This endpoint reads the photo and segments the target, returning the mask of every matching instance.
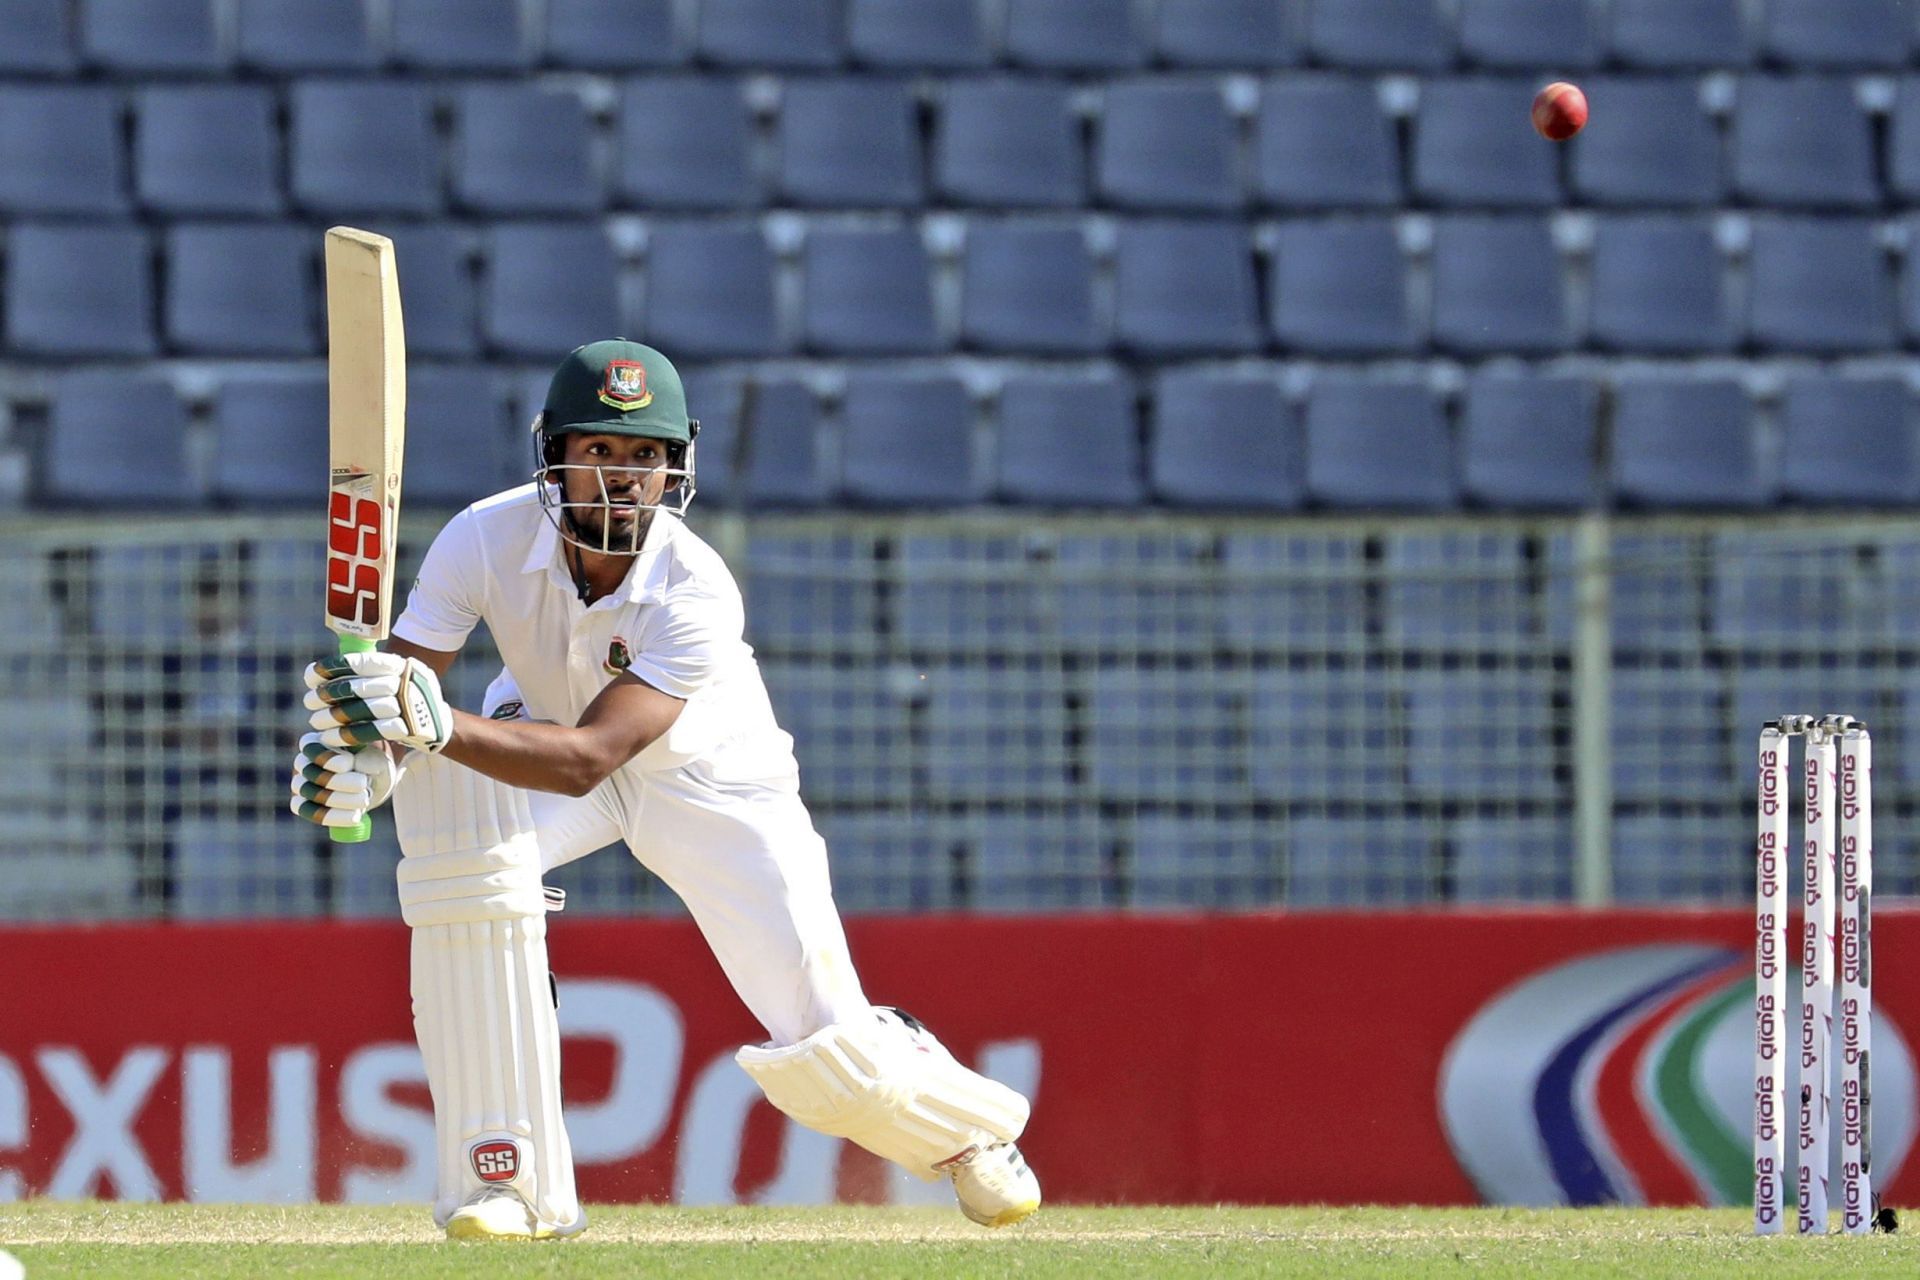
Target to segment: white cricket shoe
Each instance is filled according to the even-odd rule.
[[[960,1209],[971,1221],[990,1228],[1002,1227],[1021,1221],[1037,1211],[1042,1199],[1039,1182],[1015,1144],[1008,1142],[995,1144],[949,1167]]]
[[[444,1229],[449,1240],[533,1239],[550,1237],[553,1232],[541,1227],[529,1205],[518,1192],[509,1187],[484,1187],[451,1214]]]

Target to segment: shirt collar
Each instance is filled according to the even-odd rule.
[[[669,556],[665,554],[682,523],[678,516],[663,509],[655,511],[635,563],[620,586],[607,598],[625,603],[656,604],[665,599]],[[530,543],[529,552],[521,571],[527,573],[546,572],[556,585],[571,593],[578,592],[570,565],[564,553],[565,544],[552,519],[543,512]]]

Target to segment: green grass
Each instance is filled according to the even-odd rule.
[[[654,1206],[594,1207],[588,1234],[574,1241],[451,1246],[437,1237],[421,1208],[199,1206],[25,1203],[0,1205],[0,1241],[26,1265],[30,1279],[73,1275],[141,1278],[558,1276],[781,1277],[910,1277],[1313,1276],[1912,1276],[1920,1271],[1920,1237],[1753,1238],[1744,1211],[1232,1208],[1050,1208],[1023,1225],[992,1233],[973,1227],[950,1210],[864,1208],[802,1209],[683,1209]]]

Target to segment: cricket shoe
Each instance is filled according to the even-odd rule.
[[[992,1145],[946,1167],[952,1178],[960,1209],[971,1221],[990,1228],[1007,1226],[1031,1216],[1041,1205],[1041,1191],[1037,1178],[1014,1143],[1006,1142]]]
[[[552,1230],[541,1226],[531,1208],[518,1192],[508,1187],[486,1187],[477,1192],[449,1216],[445,1229],[448,1240],[538,1239],[554,1236]]]

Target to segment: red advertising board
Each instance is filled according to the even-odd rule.
[[[1752,1097],[1751,913],[1547,912],[858,919],[849,930],[869,995],[916,1013],[962,1057],[1035,1097],[1025,1148],[1053,1200],[1087,1202],[1738,1203],[1747,1193]],[[426,1200],[431,1184],[432,1136],[407,1007],[407,929],[395,923],[0,929],[10,977],[0,995],[0,1199],[31,1195],[222,1200]],[[764,1104],[730,1055],[758,1035],[690,923],[556,918],[551,946],[561,983],[567,1098],[583,1193],[589,1200],[774,1201],[909,1199],[928,1194],[862,1154],[793,1128]],[[1915,1073],[1908,1039],[1920,1024],[1920,912],[1884,910],[1876,921],[1875,1152],[1891,1203],[1914,1200]]]

